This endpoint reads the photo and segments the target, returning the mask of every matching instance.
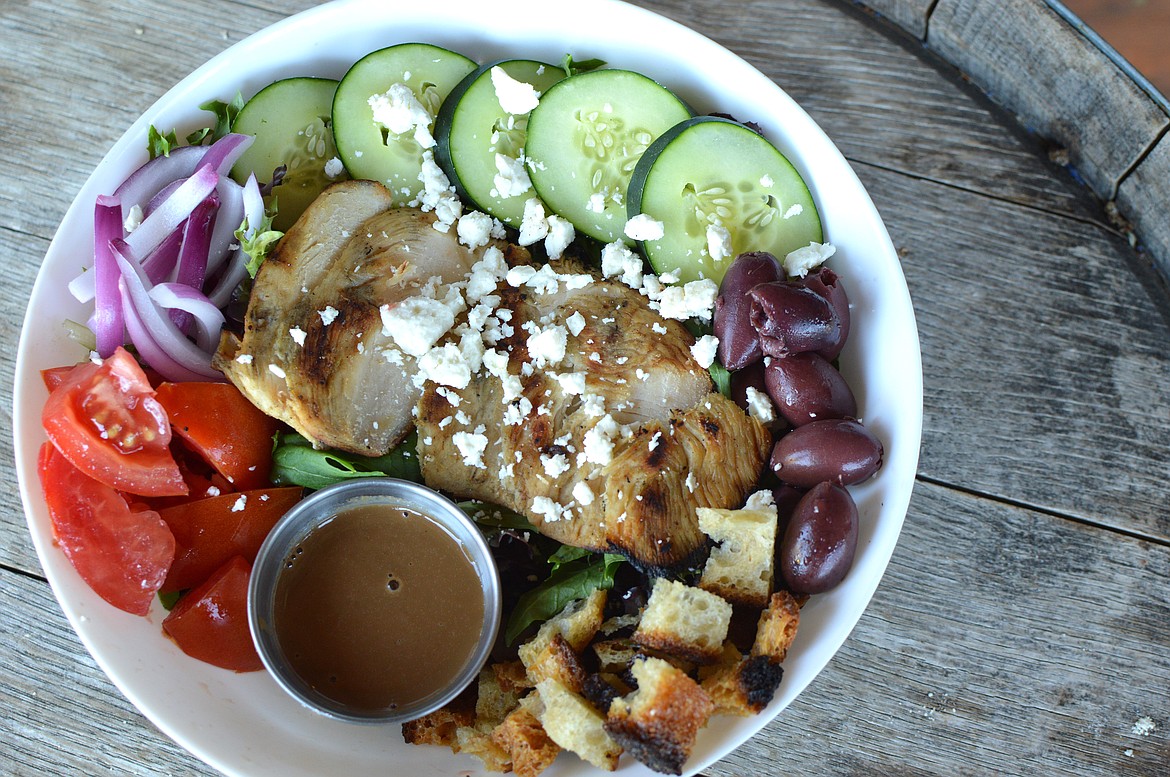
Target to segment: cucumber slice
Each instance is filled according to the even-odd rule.
[[[794,167],[766,138],[737,122],[708,115],[685,121],[659,137],[640,159],[629,187],[628,217],[643,214],[663,223],[664,237],[641,242],[647,259],[658,274],[680,270],[680,282],[708,278],[720,283],[728,265],[742,251],[768,251],[781,259],[791,251],[823,239],[820,217],[808,187]],[[709,248],[709,227],[724,228],[730,236],[730,247],[716,240],[727,255],[713,257]]]
[[[560,67],[533,60],[502,60],[484,65],[463,79],[444,101],[435,121],[436,159],[465,202],[517,229],[521,224],[525,202],[535,195],[521,166],[521,178],[514,185],[506,175],[500,180],[499,156],[505,166],[520,164],[526,144],[529,111],[512,114],[502,106],[492,74],[494,68],[499,67],[513,80],[530,85],[541,95],[566,75]]]
[[[276,168],[282,165],[287,167],[282,181],[265,200],[269,208],[274,197],[279,207],[273,221],[273,229],[286,231],[327,184],[344,178],[344,171],[330,179],[326,172],[326,164],[337,156],[331,128],[331,108],[338,81],[323,78],[297,77],[276,81],[255,94],[241,109],[232,126],[233,132],[254,135],[256,139],[231,169],[231,178],[243,184],[251,173],[263,184],[270,181]]]
[[[476,69],[476,63],[462,55],[434,45],[419,43],[404,43],[372,52],[356,62],[343,77],[333,100],[332,115],[338,154],[352,178],[380,181],[391,190],[396,205],[404,205],[416,199],[423,186],[419,178],[423,167],[424,151],[412,129],[394,134],[375,120],[369,98],[387,93],[394,84],[404,84],[432,118],[427,131],[433,129],[433,119],[447,95],[466,75]]]
[[[526,155],[530,178],[539,196],[553,211],[568,219],[578,231],[607,243],[624,238],[627,187],[638,160],[656,138],[676,124],[691,117],[691,110],[672,92],[646,76],[630,71],[614,69],[583,72],[561,80],[549,89],[529,116]]]

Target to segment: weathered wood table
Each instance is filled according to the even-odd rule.
[[[652,0],[641,3],[707,34],[762,69],[805,107],[842,149],[873,196],[902,259],[920,326],[926,387],[925,427],[918,481],[901,540],[876,597],[844,648],[794,706],[709,774],[1170,775],[1170,349],[1170,144],[1168,104],[1056,5],[1035,0],[877,0],[866,5],[830,0],[759,0],[725,3]],[[237,39],[312,3],[308,0],[89,3],[82,0],[4,0],[0,8],[0,136],[5,150],[0,187],[0,329],[3,407],[11,422],[14,351],[30,286],[58,222],[84,179],[127,125],[173,83]],[[0,773],[20,775],[138,775],[211,773],[140,717],[96,668],[61,614],[30,544],[8,454],[0,528]],[[11,451],[10,422],[0,431]]]

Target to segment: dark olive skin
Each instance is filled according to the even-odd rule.
[[[751,300],[747,293],[757,285],[782,279],[784,275],[779,261],[772,254],[765,252],[740,253],[728,268],[721,282],[714,310],[713,332],[719,341],[717,355],[719,362],[730,371],[740,370],[760,360],[762,353],[758,334],[750,322]]]
[[[832,350],[841,346],[841,327],[836,311],[825,297],[798,282],[774,282],[757,285],[751,289],[751,323],[759,335],[761,349],[764,355],[776,357],[802,352]]]
[[[800,426],[816,420],[857,417],[857,406],[853,392],[842,375],[826,358],[815,352],[807,352],[783,357],[765,358],[764,380],[767,391],[780,415],[793,426]]]
[[[829,301],[837,314],[841,329],[839,341],[831,347],[819,351],[827,360],[832,361],[837,358],[844,346],[849,336],[851,321],[848,296],[838,275],[829,268],[822,267],[808,274],[802,281],[803,285],[813,290]]]
[[[830,590],[840,583],[852,567],[858,542],[858,513],[855,502],[845,488],[828,482],[823,482],[815,486],[802,497],[789,520],[781,541],[779,557],[779,571],[789,589],[795,593],[816,594]]]
[[[776,443],[771,456],[770,467],[780,481],[800,488],[810,488],[826,480],[839,485],[851,485],[865,481],[876,473],[882,464],[884,450],[881,441],[859,422],[852,419],[833,419],[814,421],[800,426],[783,435]]]

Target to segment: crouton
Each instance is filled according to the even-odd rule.
[[[555,663],[561,659],[557,655],[558,648],[552,646],[554,636],[560,636],[573,652],[579,653],[586,648],[598,631],[604,619],[606,593],[605,589],[598,589],[587,598],[570,603],[562,612],[542,624],[536,635],[518,648],[519,657],[531,679],[535,667],[550,661]]]
[[[526,668],[528,680],[535,685],[546,679],[555,679],[577,693],[581,692],[586,674],[579,657],[570,644],[561,634],[554,634],[537,655],[529,655]]]
[[[468,754],[476,757],[482,762],[486,770],[494,772],[508,772],[512,770],[512,764],[508,752],[493,740],[490,731],[484,731],[475,727],[459,727],[456,732],[456,743],[452,748],[454,752]]]
[[[636,659],[631,671],[638,687],[629,696],[614,699],[609,708],[604,728],[620,745],[638,760],[656,771],[672,774],[681,774],[682,767],[691,754],[698,732],[707,722],[714,710],[713,702],[698,684],[686,674],[661,659],[647,657]]]
[[[479,673],[477,686],[478,690],[475,712],[475,725],[479,730],[491,729],[500,724],[510,712],[518,706],[522,690],[512,687],[505,688],[498,673],[491,668],[485,667]]]
[[[637,644],[668,653],[699,664],[715,663],[718,659],[727,634],[733,608],[731,604],[715,594],[665,578],[656,580],[638,628],[632,638]]]
[[[497,681],[502,689],[508,692],[513,692],[520,696],[536,686],[528,679],[526,669],[520,660],[511,661],[491,664],[491,670],[496,676]]]
[[[724,653],[718,664],[699,670],[700,685],[712,700],[717,713],[741,716],[749,716],[760,712],[770,703],[783,676],[783,671],[780,666],[771,662],[767,656],[746,656],[730,641],[725,644]]]
[[[718,544],[712,548],[698,584],[700,588],[716,594],[734,604],[752,607],[764,607],[772,590],[774,573],[774,551],[777,527],[777,511],[774,503],[755,505],[755,509],[728,510],[724,509],[697,508],[699,528]]]
[[[406,743],[419,745],[428,744],[454,747],[457,742],[456,732],[458,728],[474,726],[476,702],[476,685],[472,684],[453,700],[443,707],[422,717],[402,724],[402,735]]]
[[[787,651],[795,637],[799,623],[800,607],[793,595],[787,591],[779,591],[771,596],[768,606],[760,615],[755,641],[751,650],[753,656],[766,656],[774,663],[780,663],[785,659]]]
[[[492,742],[507,753],[513,770],[520,777],[536,777],[554,762],[561,749],[547,734],[537,716],[538,706],[531,704],[522,704],[509,713],[491,735]],[[535,693],[531,697],[538,698]]]
[[[603,671],[619,673],[625,671],[637,653],[638,649],[631,640],[619,638],[595,641],[590,647],[597,657],[599,668]]]
[[[582,759],[603,770],[612,771],[616,769],[622,749],[605,730],[605,718],[583,698],[553,678],[538,682],[537,689],[544,708],[539,717],[541,723],[550,738],[562,748],[574,753]]]

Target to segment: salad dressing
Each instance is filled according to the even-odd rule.
[[[481,582],[462,545],[431,518],[412,509],[393,504],[373,503],[346,508],[309,533],[287,556],[277,584],[273,625],[289,664],[308,685],[329,699],[364,713],[390,709],[424,698],[446,687],[473,655],[485,615]]]

